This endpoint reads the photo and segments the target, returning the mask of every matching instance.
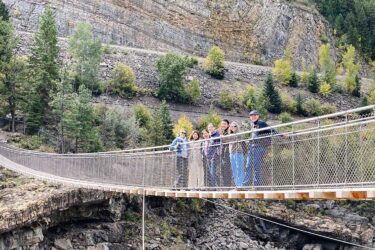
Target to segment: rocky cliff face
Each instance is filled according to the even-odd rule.
[[[310,64],[317,64],[318,49],[323,37],[332,42],[331,32],[326,21],[315,11],[305,6],[301,6],[282,0],[188,0],[99,0],[95,1],[87,0],[78,1],[72,0],[3,0],[11,10],[18,31],[32,31],[36,29],[38,17],[47,6],[51,6],[56,13],[59,31],[61,36],[70,35],[77,21],[86,21],[93,25],[96,35],[105,43],[164,51],[173,51],[184,52],[199,55],[206,55],[209,49],[215,44],[223,48],[229,60],[242,62],[272,65],[273,61],[281,57],[285,49],[289,48],[294,54],[294,64],[298,69],[303,63]]]

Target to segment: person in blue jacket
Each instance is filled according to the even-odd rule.
[[[271,128],[260,131],[253,131],[256,130],[261,129],[269,127],[267,123],[259,119],[260,117],[259,113],[255,109],[249,113],[252,129],[251,138],[248,151],[245,173],[244,186],[252,186],[250,185],[258,186],[264,184],[263,177],[262,168],[261,164],[267,150],[272,140],[271,135],[277,134],[277,131]]]
[[[207,162],[209,173],[208,184],[215,187],[220,185],[219,181],[220,181],[219,177],[217,172],[220,165],[220,148],[221,140],[219,131],[217,131],[215,127],[211,122],[207,127],[208,130],[210,135],[210,140],[208,145],[207,156]]]
[[[177,181],[176,186],[181,188],[182,187],[187,187],[188,173],[188,145],[187,143],[188,141],[186,137],[186,130],[182,129],[179,132],[179,136],[175,138],[169,148],[170,148],[171,151],[176,151],[177,157],[176,156],[177,162],[176,160],[177,176]]]

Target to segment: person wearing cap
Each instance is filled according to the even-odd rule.
[[[172,151],[176,151],[177,157],[176,156],[177,180],[176,187],[187,187],[188,173],[188,141],[186,137],[186,130],[184,129],[180,129],[178,137],[175,138],[169,148]]]
[[[259,131],[259,129],[263,129],[269,127],[267,123],[259,119],[261,115],[256,110],[252,110],[249,114],[251,125],[252,130],[250,143],[248,151],[245,173],[244,186],[252,186],[250,185],[258,186],[263,184],[263,175],[261,167],[262,161],[267,150],[271,142],[271,137],[268,137],[273,134],[277,134],[277,131],[271,128]]]

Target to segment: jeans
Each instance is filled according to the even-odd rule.
[[[257,144],[253,144],[252,146],[251,144],[248,153],[246,166],[246,170],[244,182],[244,186],[252,186],[250,185],[258,186],[262,184],[263,180],[263,175],[261,167],[262,161],[266,151],[266,147],[262,145]]]
[[[223,181],[219,185],[225,187],[229,187],[233,186],[233,178],[231,168],[231,163],[230,159],[229,148],[226,149],[228,150],[222,150],[221,156],[220,173],[222,180]],[[228,145],[224,145],[223,147],[228,147]]]
[[[217,167],[219,162],[217,161],[219,160],[217,156],[216,157],[210,158],[208,158],[207,162],[209,174],[208,181],[209,186],[214,187],[218,186],[219,184],[219,179],[217,175]]]
[[[237,187],[239,187],[243,185],[244,179],[244,157],[243,153],[232,153],[234,154],[230,154],[230,159],[232,170],[234,182]]]
[[[187,187],[188,173],[188,158],[180,157],[182,156],[177,156],[177,187]]]

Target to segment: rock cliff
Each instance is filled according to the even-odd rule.
[[[294,65],[299,69],[302,63],[311,64],[317,64],[318,49],[323,38],[332,43],[332,36],[328,24],[321,15],[309,7],[282,0],[186,0],[99,0],[95,1],[87,0],[78,1],[72,0],[6,0],[4,1],[11,10],[17,30],[22,31],[32,31],[36,29],[38,17],[47,6],[51,6],[56,14],[60,36],[66,36],[71,34],[76,22],[85,21],[92,24],[96,35],[105,43],[164,51],[176,51],[199,55],[206,55],[208,51],[213,45],[217,45],[224,49],[229,60],[241,62],[270,65],[283,55],[285,49],[290,49],[294,55]]]

